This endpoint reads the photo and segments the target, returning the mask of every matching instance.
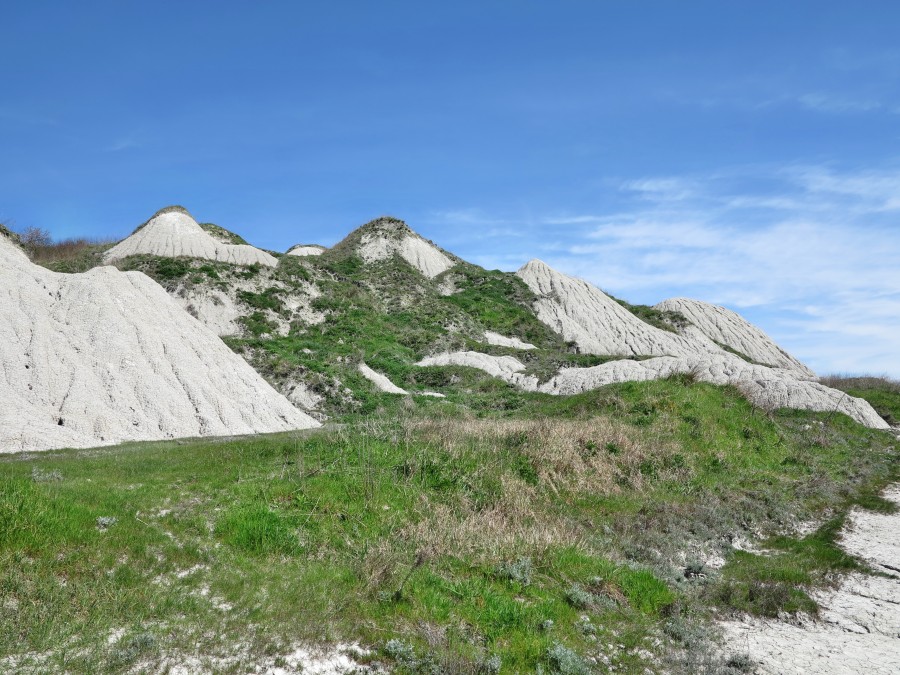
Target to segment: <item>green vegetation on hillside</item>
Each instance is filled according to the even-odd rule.
[[[565,399],[521,393],[465,368],[447,400],[409,399],[372,394],[376,415],[350,416],[321,431],[240,439],[136,444],[86,451],[64,451],[0,458],[0,657],[32,653],[38,671],[117,673],[186,655],[236,656],[227,668],[240,672],[266,655],[288,653],[293,645],[358,641],[374,650],[371,657],[406,673],[605,672],[609,664],[621,672],[739,672],[720,662],[708,643],[715,633],[710,617],[745,611],[765,616],[816,608],[809,591],[860,565],[833,545],[842,514],[854,503],[883,508],[875,494],[899,473],[894,437],[859,426],[843,416],[785,411],[769,416],[753,409],[735,390],[690,382],[690,377],[617,385]],[[768,556],[734,551],[728,542],[763,532]],[[791,523],[831,513],[821,530],[804,538],[791,537]],[[454,375],[452,369],[420,369],[420,378]],[[720,572],[704,564],[718,555],[728,562]]]
[[[862,398],[869,402],[876,411],[891,425],[900,426],[900,382],[886,377],[870,376],[851,376],[832,375],[821,378],[821,382],[827,386],[842,390],[852,396]]]

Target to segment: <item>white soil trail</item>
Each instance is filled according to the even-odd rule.
[[[454,266],[454,262],[436,247],[417,235],[404,232],[399,238],[380,232],[366,234],[362,237],[358,251],[361,257],[367,262],[381,261],[389,258],[394,255],[398,255],[428,278],[433,278]]]
[[[297,245],[288,250],[286,254],[296,256],[318,256],[323,254],[327,250],[325,247],[317,245]]]
[[[364,363],[360,363],[358,367],[359,372],[368,380],[374,384],[378,390],[386,393],[407,395],[409,392],[395,385],[384,375],[375,371]]]
[[[740,352],[756,362],[772,366],[793,370],[807,377],[815,377],[813,371],[779,347],[765,332],[736,313],[725,308],[700,301],[683,298],[673,298],[657,304],[656,309],[680,312],[704,334],[712,340]]]
[[[490,345],[499,346],[523,350],[531,350],[536,349],[536,346],[530,343],[527,343],[516,337],[508,337],[492,331],[486,331],[484,335],[485,342]]]
[[[182,309],[158,284],[139,272],[123,273],[112,267],[100,267],[83,274],[58,274],[35,265],[8,239],[0,235],[0,402],[0,453],[70,447],[90,447],[130,441],[202,436],[262,433],[316,427],[317,422],[291,405],[206,327]]]
[[[856,673],[883,675],[900,673],[900,570],[900,535],[900,514],[885,515],[857,510],[851,515],[841,543],[846,550],[865,559],[875,569],[890,576],[877,577],[860,574],[849,575],[837,590],[819,594],[816,599],[822,608],[820,621],[807,620],[792,624],[776,621],[748,620],[723,623],[727,652],[746,652],[758,664],[757,673],[768,675],[820,674],[833,675]],[[885,496],[900,506],[900,487],[895,486]]]
[[[133,255],[144,254],[166,257],[188,257],[212,260],[241,265],[258,264],[273,267],[277,266],[277,258],[253,246],[223,243],[208,233],[187,213],[180,211],[167,211],[156,216],[136,232],[106,252],[104,259],[107,262]]]

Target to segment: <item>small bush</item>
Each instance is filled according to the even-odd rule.
[[[560,675],[590,675],[591,670],[587,663],[573,650],[559,643],[555,643],[549,648],[547,656],[550,665],[554,672]]]
[[[524,557],[513,561],[507,561],[500,564],[496,569],[495,573],[497,578],[518,583],[524,586],[530,585],[533,572],[531,558]]]

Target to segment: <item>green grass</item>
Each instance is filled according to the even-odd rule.
[[[47,653],[44,671],[115,673],[177,653],[223,654],[233,644],[247,645],[246,665],[266,654],[284,653],[291,644],[360,640],[401,672],[480,672],[497,656],[503,673],[548,671],[568,654],[584,662],[601,653],[623,672],[679,671],[673,621],[702,627],[712,612],[748,611],[769,616],[785,611],[815,611],[808,591],[860,565],[834,545],[842,514],[855,502],[886,509],[877,492],[897,475],[897,455],[889,434],[868,430],[843,417],[784,411],[773,416],[757,413],[734,390],[678,380],[619,385],[576,397],[556,398],[510,391],[506,410],[495,407],[498,392],[475,393],[475,409],[464,407],[462,394],[408,408],[383,395],[383,415],[346,417],[340,426],[322,431],[241,439],[134,444],[113,448],[3,457],[0,465],[0,654]],[[721,547],[727,566],[703,584],[687,579],[676,562],[682,551],[699,544]],[[782,523],[827,511],[839,514],[819,531],[801,540],[783,535]],[[769,556],[730,551],[728,536],[766,531]],[[404,657],[384,651],[392,639],[409,647]],[[100,518],[116,519],[105,530],[97,525]],[[482,387],[477,377],[458,386]],[[123,635],[114,645],[107,640],[115,630]],[[662,660],[647,660],[643,648]]]

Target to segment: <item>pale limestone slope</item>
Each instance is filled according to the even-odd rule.
[[[277,266],[277,258],[253,246],[224,243],[207,232],[188,213],[178,210],[170,210],[158,214],[133,234],[107,251],[103,259],[107,262],[133,255],[144,254],[165,257],[190,257],[243,265],[257,264],[272,267]]]
[[[537,318],[568,340],[575,342],[583,353],[606,355],[641,356],[683,356],[724,351],[709,343],[700,343],[651,326],[638,318],[600,290],[586,281],[558,272],[539,260],[531,260],[516,273],[538,297],[534,307]]]
[[[672,298],[655,305],[656,309],[680,312],[684,316],[705,335],[714,341],[727,346],[747,356],[754,361],[767,365],[794,370],[807,377],[815,377],[813,371],[779,347],[765,332],[736,313],[726,308],[701,301],[684,298]]]
[[[0,235],[0,401],[0,452],[103,445],[135,440],[272,432],[319,426],[278,394],[243,360],[167,295],[163,288],[141,273],[123,273],[112,267],[100,267],[83,274],[58,274],[34,265],[11,241]]]

